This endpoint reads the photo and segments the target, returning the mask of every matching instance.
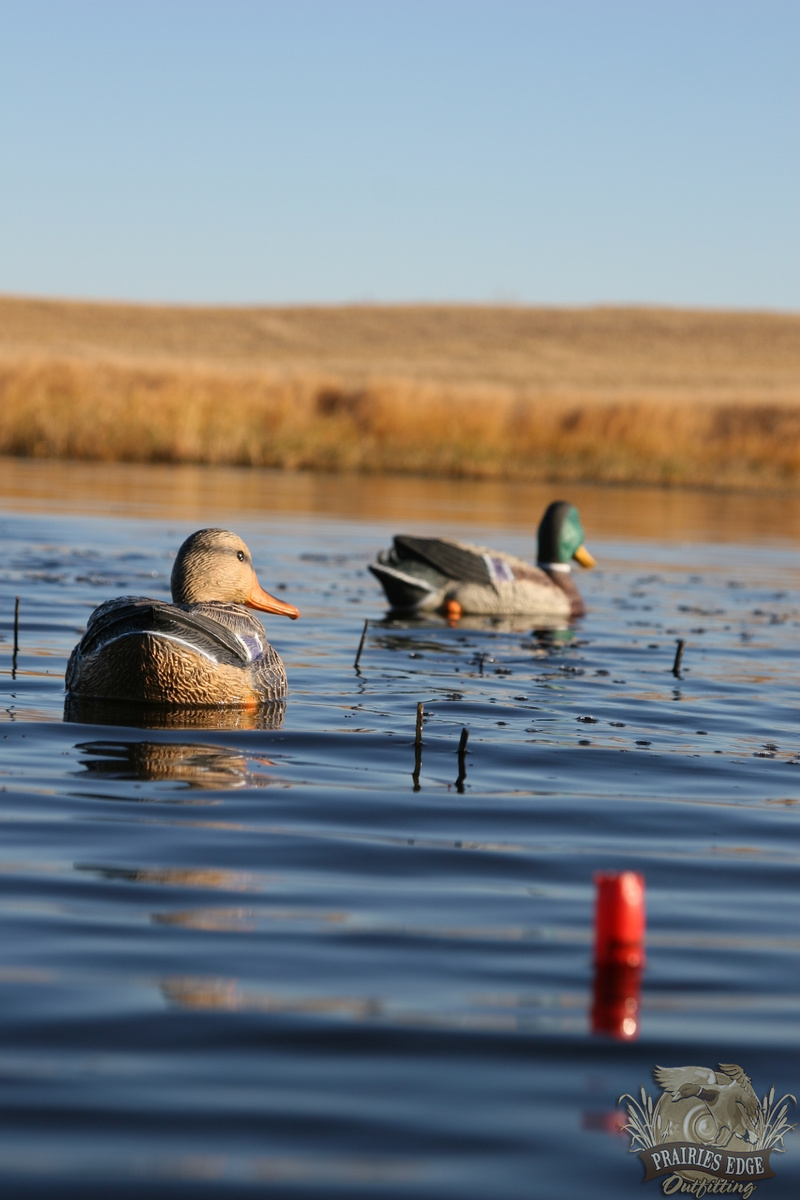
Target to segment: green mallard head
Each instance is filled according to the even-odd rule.
[[[595,566],[595,560],[583,544],[584,534],[578,511],[573,505],[563,501],[556,501],[549,505],[542,518],[538,532],[538,560],[540,564],[569,564],[573,558],[582,566],[588,568]]]

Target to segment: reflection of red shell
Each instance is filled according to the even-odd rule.
[[[599,965],[595,967],[591,1016],[593,1032],[627,1040],[637,1037],[641,982],[641,968],[615,964]]]

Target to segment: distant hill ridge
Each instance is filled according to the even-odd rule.
[[[465,305],[382,305],[213,308],[0,298],[0,356],[80,357],[168,365],[199,365],[256,370],[275,367],[335,373],[345,382],[360,383],[373,376],[454,383],[487,384],[569,394],[646,393],[689,391],[694,395],[800,402],[800,314],[633,307],[556,308]]]

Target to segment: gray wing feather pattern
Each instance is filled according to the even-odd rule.
[[[444,539],[422,538],[398,534],[394,539],[395,550],[399,560],[415,558],[435,568],[450,580],[474,583],[494,587],[494,582],[483,556],[477,552]]]
[[[187,612],[174,605],[150,600],[110,603],[99,618],[96,612],[80,644],[80,654],[86,656],[106,645],[125,637],[152,634],[184,640],[222,663],[233,666],[247,665],[250,661],[247,651],[235,634],[213,619],[196,612]]]

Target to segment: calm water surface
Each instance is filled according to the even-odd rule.
[[[535,526],[553,488],[314,477],[262,472],[29,464],[0,461],[0,991],[0,1178],[6,1196],[350,1196],[501,1200],[657,1195],[619,1130],[618,1096],[652,1085],[652,1066],[742,1064],[758,1093],[799,1091],[798,882],[800,747],[797,716],[800,505],[797,500],[571,488],[600,569],[579,576],[590,614],[571,630],[533,630],[526,621],[392,622],[364,565],[395,531],[450,532],[533,557]],[[286,710],[261,718],[183,715],[172,727],[144,727],[136,714],[99,708],[64,715],[63,669],[94,605],[119,593],[167,596],[172,557],[184,536],[205,524],[228,524],[248,540],[263,584],[301,607],[302,621],[265,620],[291,678]],[[621,1038],[598,997],[591,959],[594,871],[632,868],[647,876],[647,969],[619,995],[637,1036]],[[800,1195],[800,1158],[793,1134],[760,1193],[775,1199]],[[413,777],[416,703],[426,708],[420,772]],[[671,674],[676,637],[688,642],[680,679]],[[13,665],[14,596],[20,596],[20,650]],[[371,621],[358,673],[352,665],[365,619]],[[462,772],[456,751],[463,727],[470,735]]]

